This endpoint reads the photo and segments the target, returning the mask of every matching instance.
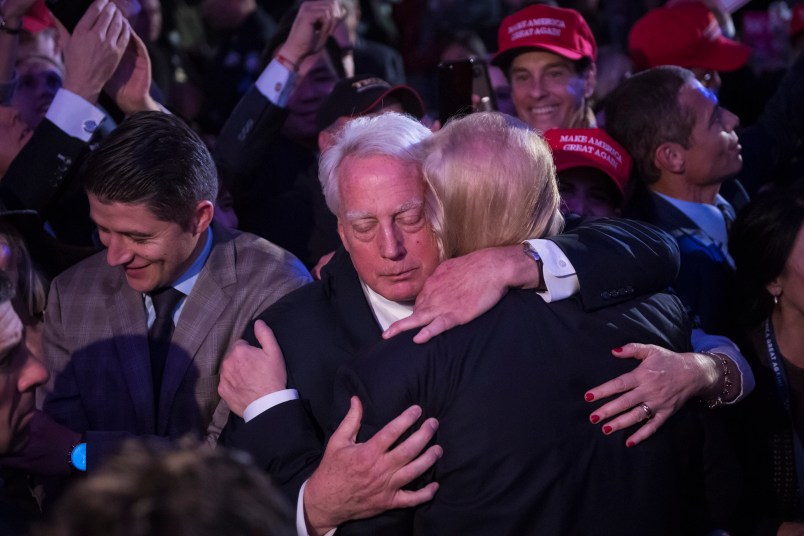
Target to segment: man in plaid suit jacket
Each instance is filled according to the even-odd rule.
[[[40,399],[44,413],[37,413],[27,468],[42,474],[67,474],[78,447],[85,444],[86,462],[91,471],[128,436],[152,436],[176,438],[190,433],[213,444],[229,413],[217,393],[218,369],[225,352],[257,314],[280,297],[311,280],[301,263],[286,251],[256,236],[230,231],[211,223],[217,191],[216,170],[202,141],[180,120],[167,114],[147,112],[130,117],[87,160],[81,174],[101,240],[108,249],[80,263],[54,280],[49,298],[43,347],[51,379]],[[175,325],[170,345],[161,361],[154,359],[149,332],[157,321],[159,292],[167,289],[182,293],[167,310]]]

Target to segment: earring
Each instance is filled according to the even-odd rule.
[[[775,306],[777,306],[779,302],[779,295],[773,295],[773,301]]]

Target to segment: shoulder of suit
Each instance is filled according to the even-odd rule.
[[[100,285],[112,280],[122,277],[122,271],[118,268],[109,266],[106,260],[106,250],[104,249],[77,263],[54,278],[53,285],[68,286],[75,284],[82,288],[89,288]]]

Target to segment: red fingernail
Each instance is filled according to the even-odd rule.
[[[602,430],[604,434],[610,434],[612,431],[612,427],[608,425],[607,425],[603,427]]]
[[[627,441],[626,445],[628,449],[629,448],[633,447],[636,444],[632,441]]]
[[[622,347],[618,347],[611,350],[615,353],[620,353],[624,350],[623,349]]]
[[[596,424],[600,419],[601,418],[597,415],[594,415],[594,414],[590,416],[590,419],[591,423]]]
[[[589,392],[585,394],[585,397],[584,397],[587,402],[593,401],[595,397],[594,396],[592,393]]]

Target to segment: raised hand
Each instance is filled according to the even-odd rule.
[[[304,58],[321,50],[338,22],[346,14],[337,0],[309,0],[302,3],[292,26],[288,38],[277,52],[294,64],[298,68]]]
[[[142,111],[157,111],[161,109],[150,95],[151,78],[151,64],[147,49],[142,40],[135,32],[131,31],[129,44],[125,51],[117,68],[104,86],[104,90],[113,98],[120,109],[127,115]]]
[[[101,90],[117,68],[129,42],[131,30],[121,11],[110,0],[97,0],[92,3],[76,26],[72,34],[67,40],[64,49],[65,70],[64,87],[92,103],[96,102]],[[66,32],[62,32],[62,37],[66,36]]]

